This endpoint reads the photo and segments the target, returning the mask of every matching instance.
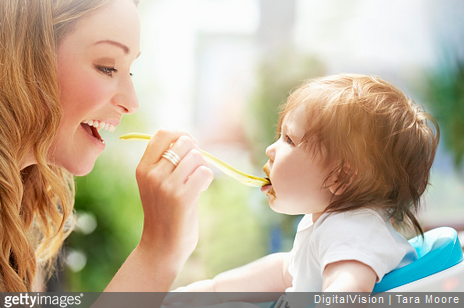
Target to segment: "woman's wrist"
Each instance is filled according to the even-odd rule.
[[[183,265],[182,261],[177,259],[175,255],[163,251],[162,248],[158,249],[154,247],[150,248],[145,246],[138,245],[133,251],[131,255],[137,261],[138,265],[143,271],[143,275],[147,283],[147,287],[150,285],[157,286],[156,289],[165,292],[169,291],[172,284],[177,276]]]
[[[107,292],[168,292],[179,271],[183,264],[177,261],[169,255],[160,250],[159,251],[138,245],[131,253],[105,290]]]
[[[188,253],[184,252],[180,247],[174,245],[170,242],[153,240],[151,241],[142,241],[138,244],[133,253],[135,253],[140,256],[143,260],[147,260],[150,265],[154,267],[160,266],[175,272],[178,273],[181,269],[188,258]]]

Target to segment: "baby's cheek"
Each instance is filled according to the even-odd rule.
[[[306,189],[305,184],[305,183],[297,178],[293,177],[286,177],[286,178],[282,180],[277,183],[276,188],[276,192],[278,197],[284,197],[292,199],[297,198],[301,198],[301,196],[305,190]]]

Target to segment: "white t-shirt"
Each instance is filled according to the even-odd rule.
[[[388,218],[380,215],[377,211],[370,209],[361,209],[342,213],[323,214],[313,225],[311,214],[305,215],[299,223],[293,247],[290,254],[289,272],[293,278],[292,286],[285,291],[306,292],[322,292],[322,275],[325,267],[331,263],[346,260],[356,260],[370,266],[377,275],[377,281],[380,281],[385,274],[395,269],[406,265],[417,259],[416,251],[403,236],[396,232]]]

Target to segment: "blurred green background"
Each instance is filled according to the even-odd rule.
[[[322,1],[302,0],[142,0],[139,8],[142,24],[142,54],[133,65],[133,80],[141,102],[138,114],[126,117],[115,132],[104,135],[107,146],[90,175],[76,179],[76,229],[68,239],[63,254],[63,270],[51,281],[50,290],[57,289],[72,291],[102,291],[128,255],[137,244],[141,234],[143,215],[135,179],[135,169],[147,143],[118,140],[118,136],[130,132],[152,133],[159,127],[188,130],[199,140],[199,146],[245,171],[259,175],[266,160],[265,149],[274,139],[278,105],[283,102],[290,91],[304,80],[312,77],[345,72],[377,75],[397,85],[416,101],[424,105],[439,120],[442,138],[432,176],[432,185],[424,198],[425,206],[420,218],[426,229],[443,224],[464,231],[464,65],[464,5],[463,1],[339,0]],[[290,250],[298,217],[279,215],[268,209],[266,197],[257,189],[245,187],[217,172],[213,183],[200,199],[200,242],[176,281],[174,287],[211,277],[225,270],[242,265],[271,252]]]

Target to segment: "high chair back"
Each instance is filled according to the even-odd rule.
[[[442,271],[458,264],[463,261],[463,250],[455,229],[448,227],[440,227],[424,233],[424,240],[420,235],[408,241],[415,248],[418,255],[417,260],[401,268],[395,270],[385,275],[381,281],[375,285],[373,292],[384,292],[424,278]]]

